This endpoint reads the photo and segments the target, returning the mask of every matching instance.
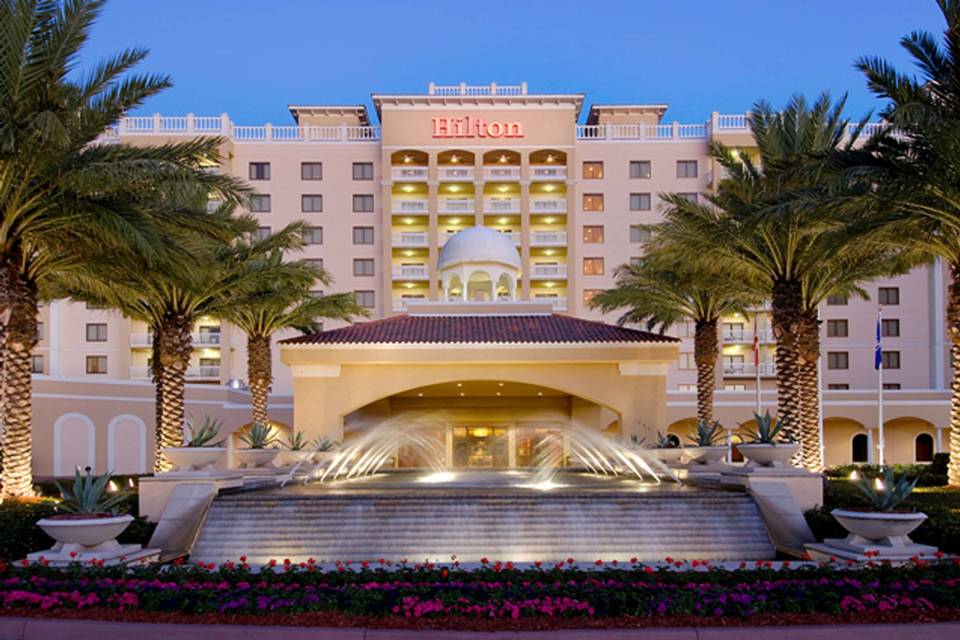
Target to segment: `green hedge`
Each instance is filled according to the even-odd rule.
[[[942,486],[947,485],[947,467],[949,459],[949,454],[945,453],[934,454],[933,461],[929,464],[901,464],[889,465],[897,475],[905,475],[909,477],[918,479],[918,486]],[[826,473],[829,479],[848,479],[853,471],[870,476],[876,476],[882,473],[879,466],[866,464],[847,464],[827,468]]]

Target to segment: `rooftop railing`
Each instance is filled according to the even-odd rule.
[[[437,85],[431,82],[428,87],[428,95],[435,96],[518,96],[527,95],[527,83],[525,82],[516,85],[499,85],[495,82],[488,85],[469,85],[465,83],[461,83],[456,85]]]
[[[182,116],[164,116],[157,114],[151,116],[132,116],[122,118],[101,136],[101,140],[107,142],[116,141],[125,136],[156,135],[218,135],[237,142],[350,142],[375,141],[380,139],[380,127],[352,125],[312,126],[277,126],[270,124],[255,126],[242,126],[234,124],[226,114],[219,116],[197,116],[193,114]]]

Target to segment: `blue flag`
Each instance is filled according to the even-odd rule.
[[[875,348],[874,369],[879,370],[882,366],[882,355],[881,332],[881,317],[879,311],[876,326],[876,343]]]

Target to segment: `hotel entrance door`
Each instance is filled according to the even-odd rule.
[[[506,468],[510,466],[510,430],[505,427],[475,426],[459,426],[452,429],[453,466],[457,468]]]

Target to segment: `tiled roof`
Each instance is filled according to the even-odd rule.
[[[452,344],[569,343],[672,343],[678,340],[667,336],[573,317],[550,314],[530,315],[401,315],[283,340],[281,344],[307,344],[326,345],[349,344]]]

